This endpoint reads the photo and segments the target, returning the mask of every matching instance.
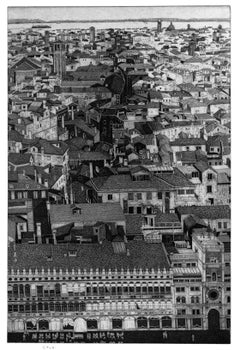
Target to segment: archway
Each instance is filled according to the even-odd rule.
[[[162,328],[171,328],[172,326],[172,319],[170,317],[166,316],[162,317]]]
[[[140,328],[148,328],[148,324],[147,319],[146,317],[138,317],[137,320],[137,327]]]
[[[116,318],[114,319],[113,317],[112,322],[113,329],[121,329],[122,327],[122,319],[118,319]]]
[[[149,327],[152,328],[160,328],[160,320],[157,318],[152,317],[152,318],[149,319]]]
[[[99,324],[99,329],[102,330],[110,330],[112,329],[112,325],[110,319],[107,317],[102,317],[101,319],[100,317]]]
[[[43,320],[39,320],[39,330],[49,330],[49,321],[44,319]]]
[[[86,332],[87,330],[87,325],[86,320],[81,318],[77,318],[74,322],[74,331],[77,332]]]
[[[213,331],[214,330],[219,330],[220,328],[220,316],[219,311],[215,309],[211,309],[208,314],[208,329]]]
[[[73,330],[74,328],[74,321],[70,318],[64,318],[63,321],[63,329],[66,330]]]
[[[37,330],[37,321],[34,319],[28,319],[26,322],[26,329],[29,330]]]

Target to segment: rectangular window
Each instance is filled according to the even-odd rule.
[[[147,192],[147,200],[151,200],[152,198],[152,193],[151,192]]]
[[[18,199],[22,199],[22,192],[18,192]]]
[[[142,207],[137,207],[137,214],[141,214],[142,212]]]
[[[197,172],[192,172],[192,178],[198,178],[199,177],[199,173]]]
[[[222,227],[222,222],[218,222],[218,229],[221,229]]]
[[[180,195],[184,195],[185,194],[185,190],[181,189],[179,190],[178,191],[179,196]]]
[[[200,309],[193,309],[192,312],[193,315],[200,315]]]
[[[207,186],[207,193],[212,193],[212,186]]]
[[[186,192],[186,194],[194,194],[194,190],[192,189],[187,189]]]
[[[133,208],[132,206],[128,208],[129,215],[130,214],[134,214],[134,206]]]
[[[227,229],[227,225],[228,226],[226,221],[225,223],[224,221],[223,225],[224,229]]]
[[[201,327],[202,325],[202,319],[200,318],[194,318],[193,317],[192,322],[193,327]]]
[[[178,318],[180,319],[177,319],[177,327],[180,328],[185,328],[186,326],[186,319],[182,318]]]
[[[23,198],[26,198],[24,199],[28,198],[28,194],[27,191],[24,191],[23,194]]]
[[[137,193],[137,200],[142,200],[142,193]]]
[[[36,199],[38,198],[38,191],[33,191],[33,198]]]
[[[213,174],[209,173],[207,176],[208,181],[209,180],[212,180],[213,178]]]
[[[41,194],[42,198],[46,198],[46,191],[41,191]]]
[[[133,200],[134,198],[134,194],[132,193],[128,193],[128,200]]]
[[[108,200],[112,200],[113,198],[112,194],[108,194]]]
[[[186,313],[186,309],[177,309],[177,315],[185,315]]]
[[[158,199],[160,199],[161,201],[162,197],[162,192],[158,192]]]

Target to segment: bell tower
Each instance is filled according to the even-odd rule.
[[[66,56],[65,58],[66,52],[66,46],[64,42],[58,41],[53,44],[53,65],[54,73],[57,73],[58,76],[62,79],[62,78],[65,74],[66,70]]]

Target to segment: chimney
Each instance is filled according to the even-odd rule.
[[[42,178],[41,174],[38,174],[38,183],[41,184],[42,184]]]
[[[40,244],[42,243],[42,236],[41,227],[41,223],[36,223],[36,225],[37,229],[36,227],[37,233],[37,243]]]
[[[89,164],[90,176],[90,178],[93,178],[93,165],[91,161]]]
[[[52,234],[53,232],[53,240],[55,246],[57,244],[56,235],[56,229],[53,229]]]
[[[17,256],[16,249],[16,244],[14,241],[13,245],[14,253],[14,261],[16,264],[17,260]]]

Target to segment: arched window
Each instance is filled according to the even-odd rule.
[[[62,304],[62,312],[67,312],[67,304],[68,303],[64,302]]]
[[[49,306],[47,302],[45,302],[44,305],[44,311],[48,311],[49,310]]]
[[[26,297],[30,297],[30,286],[31,285],[27,284],[25,286],[25,295]]]
[[[39,323],[39,330],[48,330],[49,328],[49,322],[46,320],[40,320]]]
[[[20,297],[24,297],[24,288],[23,284],[20,284],[19,287],[19,291]]]
[[[192,295],[191,299],[191,303],[195,303],[194,298]]]
[[[80,311],[85,311],[86,309],[86,303],[84,302],[80,302]]]
[[[112,319],[113,330],[114,329],[122,329],[122,319]]]
[[[79,304],[80,303],[76,302],[74,304],[74,311],[78,312],[79,310]]]
[[[18,298],[18,286],[19,285],[15,284],[13,286],[13,296],[14,298]]]
[[[87,328],[90,329],[97,329],[98,327],[97,322],[98,321],[94,319],[90,319],[88,320],[87,321]]]
[[[74,305],[71,301],[68,305],[68,311],[73,311],[74,307]]]
[[[177,303],[180,303],[181,300],[180,297],[177,297],[176,300]]]
[[[57,302],[55,305],[55,311],[57,312],[61,312],[61,307],[60,303]]]
[[[217,276],[215,272],[213,272],[212,275],[212,281],[216,281],[217,280]]]
[[[58,283],[56,284],[55,285],[55,290],[56,296],[60,296],[61,292],[60,284]]]
[[[38,303],[38,312],[42,312],[43,310],[43,303]]]
[[[54,303],[52,302],[51,301],[49,306],[51,307],[49,307],[50,311],[54,311]]]
[[[140,328],[147,328],[148,324],[147,319],[146,317],[141,317],[137,318],[137,327]]]
[[[184,297],[182,297],[181,301],[182,303],[186,303],[186,298]]]
[[[170,317],[166,316],[162,318],[162,328],[171,328],[172,326],[172,321]]]
[[[198,304],[200,301],[198,296],[196,296],[196,303]]]
[[[160,322],[158,318],[150,318],[149,321],[149,327],[152,328],[160,328]]]
[[[37,329],[36,326],[36,321],[34,320],[30,320],[26,322],[26,326],[27,330],[36,330]]]
[[[30,307],[30,303],[26,303],[25,306],[25,311],[26,313],[30,313],[31,308]]]
[[[21,304],[19,306],[19,311],[20,313],[24,313],[24,306],[25,305]]]
[[[36,311],[36,304],[34,303],[33,302],[31,306],[32,310],[32,313],[36,313],[37,309]]]

